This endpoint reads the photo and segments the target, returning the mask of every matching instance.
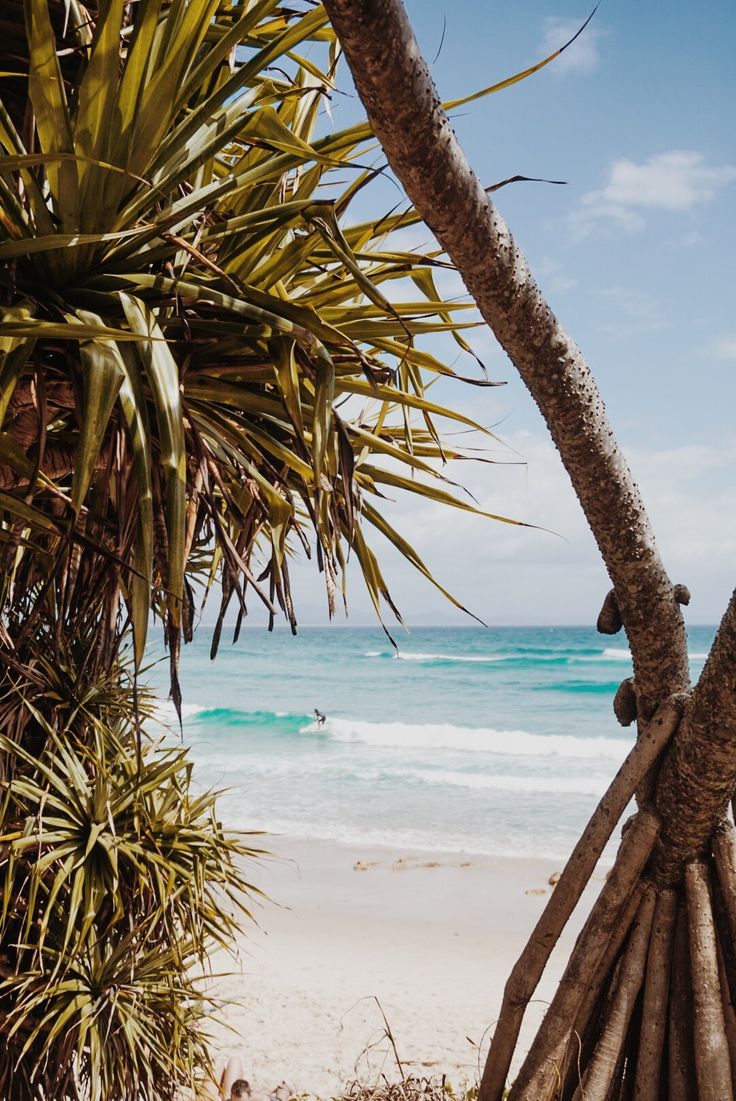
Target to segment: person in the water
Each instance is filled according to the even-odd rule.
[[[326,715],[317,709],[315,707],[314,713],[317,725],[321,727],[325,724],[326,720]]]

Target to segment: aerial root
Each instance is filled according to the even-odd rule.
[[[689,588],[683,584],[676,584],[673,590],[676,602],[681,605],[685,606],[689,605],[691,598],[691,594]]]
[[[632,891],[615,927],[605,952],[601,958],[579,1008],[563,1064],[563,1096],[572,1096],[582,1075],[582,1068],[588,1065],[596,1044],[605,1002],[605,994],[615,970],[630,929],[638,911],[646,885],[640,881]]]
[[[624,836],[617,859],[579,936],[556,993],[542,1023],[529,1053],[509,1094],[509,1101],[550,1101],[555,1097],[566,1050],[571,1038],[571,1026],[584,1002],[591,978],[605,953],[611,937],[620,927],[629,897],[638,886],[643,870],[659,833],[660,821],[654,813],[644,807],[636,816]]]
[[[605,1101],[623,1065],[628,1028],[645,975],[648,948],[657,897],[652,887],[645,891],[611,990],[604,1015],[602,1030],[587,1069],[574,1094],[574,1101]]]
[[[714,858],[732,944],[736,945],[736,827],[730,821],[724,821],[715,832],[713,846]]]
[[[660,827],[655,814],[647,806],[637,814],[625,832],[618,858],[579,936],[560,984],[508,1095],[510,1101],[661,1101],[736,1101],[736,828],[728,821],[717,827],[708,850],[684,867],[681,883],[664,885],[647,880],[646,866]],[[492,1101],[482,1090],[480,1101]]]
[[[687,904],[693,1010],[693,1032],[698,1098],[718,1098],[724,1101],[733,1101],[733,1085],[719,977],[716,935],[708,868],[705,863],[693,862],[685,868],[685,892]]]
[[[635,1096],[638,1101],[659,1101],[663,1055],[667,1031],[672,956],[678,905],[677,893],[673,890],[665,889],[658,894],[648,952],[647,965],[635,1082]]]
[[[616,595],[614,589],[611,589],[606,596],[597,620],[596,627],[598,632],[607,635],[615,635],[623,628],[623,622]]]
[[[574,850],[548,903],[508,980],[481,1086],[481,1101],[500,1101],[504,1092],[525,1009],[536,989],[550,955],[587,884],[607,843],[626,808],[677,729],[683,706],[683,698],[674,697],[663,704],[650,721],[643,725],[638,739],[591,818]]]
[[[634,677],[628,677],[621,682],[614,697],[613,708],[615,715],[620,725],[628,728],[637,718],[637,704]]]
[[[691,1101],[696,1096],[692,1020],[692,1006],[689,981],[690,965],[688,942],[687,911],[683,899],[679,903],[673,947],[669,1023],[667,1069],[668,1075],[668,1095],[671,1101]]]
[[[736,1010],[734,1006],[732,991],[730,985],[720,937],[717,937],[717,952],[719,981],[721,994],[725,1028],[731,1069],[732,1087],[736,1094]],[[732,977],[736,983],[736,974]]]

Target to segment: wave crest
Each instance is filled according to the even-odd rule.
[[[302,728],[302,733],[327,735],[337,741],[354,742],[390,748],[409,749],[444,749],[527,757],[554,756],[574,758],[622,760],[630,747],[630,742],[620,738],[580,738],[569,735],[540,735],[521,730],[498,730],[491,728],[473,728],[442,724],[377,723],[344,718],[329,718],[322,728],[313,722]]]
[[[412,773],[407,773],[410,777],[430,785],[449,786],[475,790],[489,790],[506,792],[550,794],[573,794],[599,797],[604,793],[607,783],[605,779],[581,776],[567,775],[557,777],[551,776],[485,775],[452,771],[434,773],[423,770],[417,770]]]

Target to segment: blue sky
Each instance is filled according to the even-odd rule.
[[[604,1],[586,32],[557,62],[524,83],[463,108],[453,121],[468,158],[485,185],[517,173],[567,180],[565,188],[526,183],[503,189],[495,197],[549,301],[588,359],[606,400],[612,423],[645,495],[666,564],[674,578],[692,588],[691,623],[717,622],[736,582],[736,435],[734,431],[736,352],[736,215],[736,145],[732,115],[736,99],[736,68],[733,63],[736,4],[722,0],[703,5]],[[472,338],[494,377],[508,380],[505,388],[481,391],[455,386],[436,393],[493,425],[527,463],[449,472],[467,482],[485,507],[551,529],[556,536],[443,513],[427,503],[393,510],[438,577],[489,623],[593,623],[608,585],[605,572],[538,413],[504,354],[486,330]],[[442,99],[457,98],[524,68],[564,42],[590,11],[567,3],[409,0],[407,7],[425,55],[432,63]],[[389,552],[385,569],[410,624],[463,621]],[[319,587],[306,568],[297,569],[302,623],[323,621]],[[371,622],[368,603],[354,582],[351,622]],[[334,122],[342,126],[357,110],[354,99],[337,97]],[[362,201],[394,203],[396,191],[388,186]],[[462,293],[452,276],[443,285],[446,294]],[[340,85],[350,91],[346,71]]]
[[[736,152],[730,110],[736,100],[732,48],[736,26],[736,5],[603,3],[583,37],[556,63],[529,81],[468,108],[455,127],[474,167],[485,183],[517,172],[569,180],[565,189],[522,184],[496,197],[555,309],[585,352],[608,401],[612,419],[624,442],[636,442],[646,434],[650,444],[672,445],[674,425],[690,441],[712,443],[713,434],[730,431],[731,404],[723,400],[736,360],[733,313]],[[564,39],[586,14],[580,7],[556,8],[539,3],[495,4],[464,2],[452,7],[435,76],[445,98],[518,68]],[[412,3],[409,8],[427,53],[441,35],[442,17],[439,3]]]

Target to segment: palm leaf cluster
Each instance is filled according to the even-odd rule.
[[[426,398],[427,378],[453,372],[414,343],[418,335],[450,329],[462,343],[454,304],[442,303],[432,278],[437,259],[389,249],[385,234],[412,219],[402,214],[346,228],[340,223],[352,198],[373,174],[359,162],[371,135],[365,123],[315,139],[320,108],[332,82],[336,50],[322,7],[286,11],[274,0],[239,5],[177,2],[105,3],[93,30],[84,8],[69,6],[67,40],[76,21],[76,44],[63,52],[79,60],[73,81],[62,72],[46,0],[30,0],[25,7],[30,64],[26,113],[36,122],[31,141],[24,142],[16,109],[0,114],[0,137],[7,153],[1,182],[6,305],[2,321],[5,485],[22,486],[23,509],[5,493],[1,502],[9,523],[40,530],[58,560],[50,522],[68,548],[85,539],[93,516],[117,573],[110,600],[122,591],[141,660],[151,602],[165,621],[174,660],[181,633],[190,634],[193,615],[192,574],[222,575],[222,613],[233,598],[245,614],[245,589],[294,623],[287,562],[290,536],[308,547],[312,531],[332,611],[344,582],[346,547],[356,556],[376,607],[389,592],[358,518],[381,531],[424,571],[422,562],[375,508],[384,486],[450,498],[436,483],[432,459],[444,455],[432,417],[454,415]],[[386,299],[387,283],[412,277],[419,301],[397,304]],[[315,43],[326,49],[325,72],[304,56]],[[29,452],[22,419],[31,420],[35,447]],[[349,183],[340,190],[332,180],[348,171]],[[257,550],[259,581],[250,562]]]
[[[396,609],[368,535],[377,531],[429,578],[425,563],[379,508],[384,497],[403,490],[473,510],[443,479],[436,460],[463,456],[441,444],[436,418],[479,426],[430,399],[427,387],[453,371],[422,345],[424,335],[447,332],[467,354],[460,304],[443,302],[434,279],[442,257],[396,248],[393,231],[417,221],[413,211],[350,224],[348,208],[377,172],[366,123],[328,133],[323,109],[332,91],[338,50],[322,7],[310,2],[203,0],[8,0],[0,15],[0,861],[5,900],[0,918],[0,1091],[17,1099],[168,1099],[206,1064],[199,980],[211,946],[229,939],[250,890],[240,859],[252,850],[218,824],[212,795],[194,797],[186,753],[159,746],[147,735],[138,679],[151,613],[162,622],[171,657],[172,694],[178,707],[177,660],[181,641],[192,636],[197,601],[214,588],[220,601],[213,653],[231,602],[239,625],[253,598],[296,627],[288,564],[297,549],[316,556],[332,612],[344,594],[348,556],[357,561],[376,609]]]
[[[0,943],[12,949],[13,965],[0,969],[0,1012],[5,1040],[0,1058],[0,1089],[3,1097],[171,1098],[185,1082],[193,1087],[208,1058],[202,1019],[210,1007],[203,981],[208,953],[231,939],[240,919],[248,915],[242,859],[257,854],[244,840],[225,833],[216,817],[213,794],[192,795],[189,766],[184,749],[161,750],[146,744],[139,755],[131,754],[131,732],[122,721],[111,725],[87,714],[84,743],[74,735],[78,724],[54,730],[36,713],[47,740],[38,757],[3,735],[0,749],[13,764],[12,782],[5,782],[1,815],[3,904],[0,914]]]

